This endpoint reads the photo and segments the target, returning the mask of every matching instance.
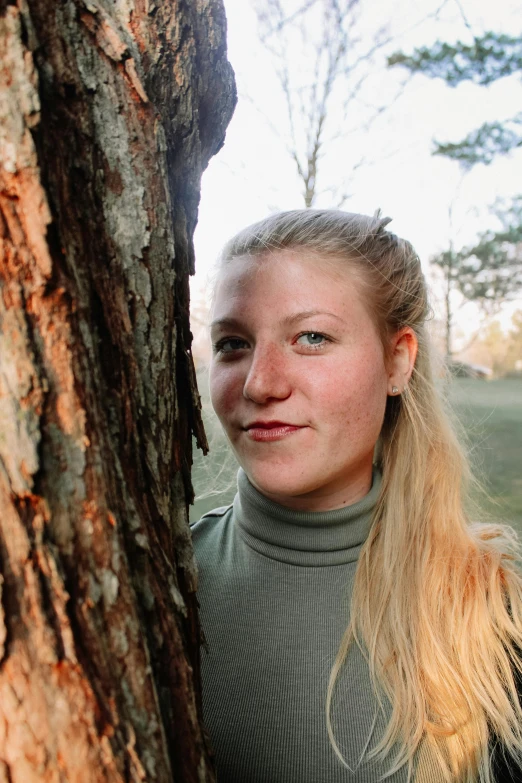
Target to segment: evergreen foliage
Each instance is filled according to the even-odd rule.
[[[446,352],[451,355],[452,306],[450,294],[453,289],[459,291],[465,301],[474,301],[486,314],[496,313],[503,302],[519,294],[522,289],[522,195],[508,206],[504,205],[493,210],[501,227],[497,230],[487,230],[479,234],[476,243],[456,251],[452,246],[432,259],[432,263],[442,270],[446,285]],[[419,47],[410,55],[398,52],[388,58],[388,66],[402,66],[414,73],[421,73],[432,78],[443,78],[449,86],[454,87],[465,81],[486,87],[501,78],[522,73],[522,38],[489,31],[469,45],[459,41],[454,44],[438,41],[431,47]],[[435,142],[434,154],[442,155],[458,162],[463,169],[468,170],[478,163],[489,165],[497,155],[509,153],[522,145],[522,111],[510,119],[485,123],[477,129],[472,131],[460,142]]]
[[[487,86],[501,78],[515,74],[522,74],[522,37],[514,37],[490,31],[475,39],[472,46],[459,41],[454,44],[438,41],[431,47],[419,47],[410,56],[399,51],[388,58],[388,66],[400,65],[415,73],[421,73],[431,78],[442,78],[449,86],[455,87],[466,80],[480,86]],[[522,112],[503,122],[485,123],[458,143],[436,143],[434,154],[443,155],[459,162],[463,169],[468,169],[477,163],[490,164],[497,154],[505,154],[522,145]]]
[[[501,303],[517,295],[522,288],[522,195],[508,205],[497,206],[495,212],[500,228],[496,230],[487,230],[479,235],[477,242],[458,251],[447,250],[432,259],[433,263],[441,269],[453,288],[457,289],[467,301],[475,301],[488,315],[496,312]]]
[[[499,122],[485,123],[477,129],[469,133],[460,143],[443,143],[435,142],[434,154],[444,156],[457,161],[465,169],[469,169],[478,163],[489,165],[497,155],[506,154],[518,147],[522,147],[522,112],[503,123]]]
[[[431,47],[418,47],[410,56],[398,51],[388,58],[388,66],[401,65],[407,68],[413,73],[419,72],[431,78],[441,78],[449,85],[454,87],[466,80],[482,86],[488,85],[499,79],[522,71],[522,38],[489,31],[480,37],[476,37],[472,46],[459,41],[454,44],[438,41]]]

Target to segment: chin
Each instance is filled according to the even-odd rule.
[[[270,497],[287,498],[294,498],[302,496],[312,492],[328,482],[323,479],[316,478],[315,482],[304,476],[296,476],[296,469],[289,470],[287,474],[280,466],[275,466],[271,469],[261,468],[257,468],[246,464],[243,468],[251,483],[263,494]]]

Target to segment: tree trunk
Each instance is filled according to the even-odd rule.
[[[224,10],[219,0],[0,0],[0,783],[123,781],[213,781],[214,777],[201,717],[196,579],[187,520],[187,505],[191,500],[191,433],[206,448],[190,349],[188,274],[193,270],[193,244],[202,170],[222,143],[235,101],[234,78],[226,58]]]

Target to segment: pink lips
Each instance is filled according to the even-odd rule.
[[[278,421],[270,421],[266,422],[256,421],[249,425],[245,429],[247,434],[252,440],[260,442],[266,442],[279,440],[303,428],[302,427]]]

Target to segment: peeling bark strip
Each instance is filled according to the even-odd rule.
[[[196,583],[185,507],[192,497],[190,477],[192,433],[205,448],[190,348],[188,275],[193,269],[192,235],[196,223],[201,172],[222,143],[235,101],[233,76],[226,58],[224,13],[221,0],[0,0],[0,783],[131,781],[214,781],[201,719]]]

